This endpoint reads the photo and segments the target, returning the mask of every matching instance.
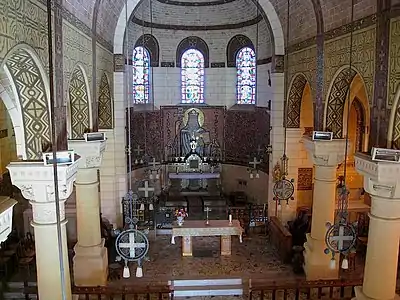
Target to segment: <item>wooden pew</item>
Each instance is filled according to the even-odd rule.
[[[273,216],[270,219],[270,229],[269,227],[270,240],[272,244],[277,250],[283,262],[287,263],[290,262],[291,257],[292,245],[292,236],[288,229],[282,225],[281,221],[277,217]]]

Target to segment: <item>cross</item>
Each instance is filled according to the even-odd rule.
[[[143,153],[143,151],[140,147],[140,145],[138,145],[136,149],[134,150],[136,153],[138,157],[142,151]]]
[[[149,187],[148,181],[145,181],[145,186],[143,187],[138,188],[138,191],[144,191],[145,193],[145,197],[149,197],[149,192],[151,192],[149,191],[154,192],[154,188],[153,187]]]
[[[256,157],[255,156],[252,162],[249,162],[249,165],[253,165],[253,169],[256,169],[257,165],[261,163],[261,161],[257,161]]]
[[[338,243],[338,249],[339,251],[343,250],[343,242],[346,241],[351,241],[355,238],[352,236],[344,236],[344,226],[340,226],[339,228],[339,232],[338,236],[332,236],[330,239],[333,241],[337,241]]]
[[[257,151],[260,156],[260,152],[262,154],[265,154],[263,153],[265,150],[265,149],[259,145]]]
[[[129,236],[128,243],[119,243],[119,247],[122,248],[129,248],[129,257],[132,258],[136,258],[135,248],[146,248],[146,244],[144,243],[135,243],[135,234],[133,233],[129,233]]]
[[[151,163],[150,164],[152,165],[153,169],[155,169],[157,164],[158,165],[161,163],[157,162],[156,162],[155,158],[153,158]]]

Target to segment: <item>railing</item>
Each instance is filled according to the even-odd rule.
[[[168,285],[136,285],[134,286],[123,286],[87,287],[72,287],[72,294],[79,296],[79,300],[142,300],[174,300],[174,292],[172,287]],[[37,287],[24,287],[25,299],[30,299],[29,296],[38,294]]]
[[[266,299],[279,300],[320,299],[350,299],[354,297],[354,287],[362,285],[362,279],[348,280],[342,279],[340,280],[312,281],[298,280],[291,281],[287,280],[279,282],[275,281],[255,280],[250,280],[249,285],[249,300],[262,300]]]

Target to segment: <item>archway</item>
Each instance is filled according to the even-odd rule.
[[[400,95],[400,87],[399,85],[393,104],[389,123],[388,138],[388,143],[387,147],[389,148],[400,149]]]
[[[79,139],[83,138],[83,134],[91,129],[92,125],[91,120],[91,106],[88,81],[83,68],[77,65],[74,70],[71,77],[68,90],[69,100],[67,108],[68,117],[67,119],[69,123],[68,125],[69,133],[69,137],[73,139]]]
[[[21,44],[11,49],[3,61],[0,67],[0,77],[1,83],[0,96],[7,109],[13,125],[16,143],[16,149],[18,157],[25,159],[41,159],[43,147],[51,144],[50,133],[49,87],[45,71],[38,57],[33,49],[27,45]]]
[[[334,138],[348,138],[350,145],[347,153],[346,164],[341,164],[338,169],[338,176],[343,176],[346,166],[346,184],[351,193],[350,198],[354,199],[359,198],[360,191],[363,187],[363,177],[355,170],[354,159],[354,153],[361,151],[367,151],[368,147],[368,121],[370,117],[370,112],[369,103],[364,81],[355,68],[350,69],[346,66],[340,69],[332,82],[326,105],[325,126],[326,130],[331,130],[334,134]]]

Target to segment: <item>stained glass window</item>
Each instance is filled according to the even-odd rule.
[[[149,90],[150,86],[149,82],[150,64],[150,57],[148,52],[143,46],[139,46],[134,49],[133,54],[132,60],[133,72],[133,98],[134,104],[144,104],[149,103]]]
[[[255,104],[256,84],[256,58],[254,50],[248,47],[243,47],[237,54],[236,58],[237,78],[237,104]]]
[[[202,53],[198,50],[194,49],[187,49],[183,54],[181,58],[181,79],[182,103],[204,103],[204,57]]]

